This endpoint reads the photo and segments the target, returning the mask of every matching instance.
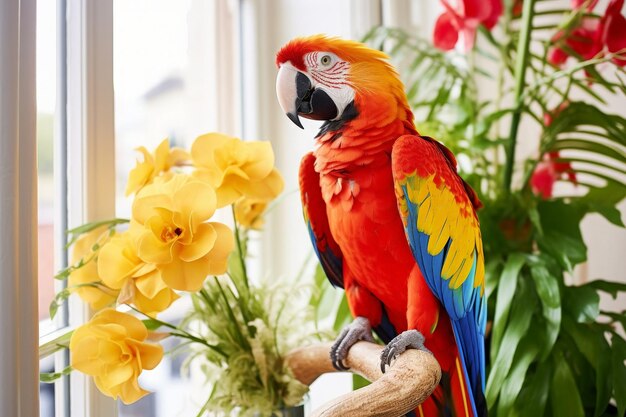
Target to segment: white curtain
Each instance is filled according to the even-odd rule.
[[[36,0],[1,0],[0,5],[0,388],[0,416],[34,417],[39,415],[38,391],[38,368],[37,269],[37,191],[36,139],[35,52]]]

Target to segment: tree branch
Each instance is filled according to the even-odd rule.
[[[382,416],[396,417],[414,409],[430,395],[438,384],[441,377],[441,369],[433,355],[419,350],[411,349],[399,356],[384,375],[380,370],[380,356],[383,346],[367,342],[359,342],[350,349],[346,362],[352,371],[373,382],[372,384],[334,399],[313,412],[312,417],[341,416],[345,417]],[[297,379],[308,386],[322,374],[336,371],[332,366],[329,355],[332,342],[327,342],[296,349],[287,355],[287,362]]]

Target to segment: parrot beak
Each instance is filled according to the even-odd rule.
[[[277,96],[281,107],[291,121],[299,127],[304,128],[298,116],[316,120],[331,120],[337,117],[338,111],[337,107],[329,95],[323,90],[319,88],[315,88],[307,75],[290,65],[282,64],[277,76],[276,87]]]

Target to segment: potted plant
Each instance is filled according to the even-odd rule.
[[[597,279],[577,286],[570,281],[574,268],[587,260],[587,251],[580,229],[581,220],[590,213],[598,213],[617,226],[625,227],[616,206],[626,195],[626,121],[624,108],[607,108],[605,98],[614,95],[624,102],[626,95],[626,19],[621,13],[623,1],[612,0],[604,10],[594,1],[572,1],[571,9],[564,10],[551,1],[490,1],[477,3],[469,0],[459,0],[455,5],[443,0],[445,11],[436,21],[433,42],[398,29],[377,28],[368,34],[365,41],[390,53],[400,67],[419,132],[440,140],[458,156],[461,174],[478,193],[485,207],[479,213],[486,260],[489,319],[487,346],[488,376],[485,393],[491,416],[577,416],[624,415],[626,408],[626,342],[623,336],[626,315],[600,310],[600,291],[616,296],[626,290],[626,284]],[[522,141],[537,144],[531,158],[520,161],[517,144]]]
[[[188,350],[187,364],[201,371],[211,392],[199,408],[198,417],[209,412],[225,415],[256,416],[301,416],[303,398],[309,388],[295,379],[285,360],[287,353],[315,334],[308,307],[312,292],[310,287],[278,280],[251,280],[246,265],[248,235],[252,231],[261,229],[267,205],[283,191],[283,179],[274,166],[274,155],[269,142],[247,141],[215,133],[199,136],[189,152],[178,148],[171,149],[166,139],[152,152],[142,147],[138,149],[142,156],[130,173],[126,193],[134,195],[131,218],[106,220],[86,224],[69,231],[72,250],[71,265],[55,277],[67,281],[67,288],[57,294],[50,308],[51,318],[71,294],[76,294],[96,312],[90,321],[42,348],[44,355],[68,347],[71,354],[71,365],[61,372],[41,375],[42,381],[50,382],[74,370],[90,375],[101,392],[126,404],[133,403],[149,393],[139,385],[138,378],[144,369],[154,369],[166,353],[158,341],[166,338],[176,337],[182,342],[175,348]],[[159,315],[185,294],[191,294],[191,307],[181,322],[173,323],[162,320]],[[298,298],[302,303],[291,303]]]

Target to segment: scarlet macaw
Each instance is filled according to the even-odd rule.
[[[331,350],[331,358],[336,368],[346,369],[343,362],[350,346],[360,340],[372,340],[371,329],[387,344],[381,356],[381,370],[407,348],[427,349],[434,354],[443,371],[441,382],[431,397],[411,414],[423,416],[484,416],[487,412],[483,391],[485,378],[484,337],[486,320],[483,249],[476,211],[481,204],[473,190],[458,176],[454,154],[438,142],[417,133],[401,80],[385,54],[355,42],[318,35],[291,40],[277,53],[277,94],[281,107],[295,124],[302,127],[298,116],[324,121],[316,138],[316,149],[303,157],[300,168],[300,184],[304,215],[313,245],[328,278],[335,285],[345,289],[354,322],[342,331]]]

